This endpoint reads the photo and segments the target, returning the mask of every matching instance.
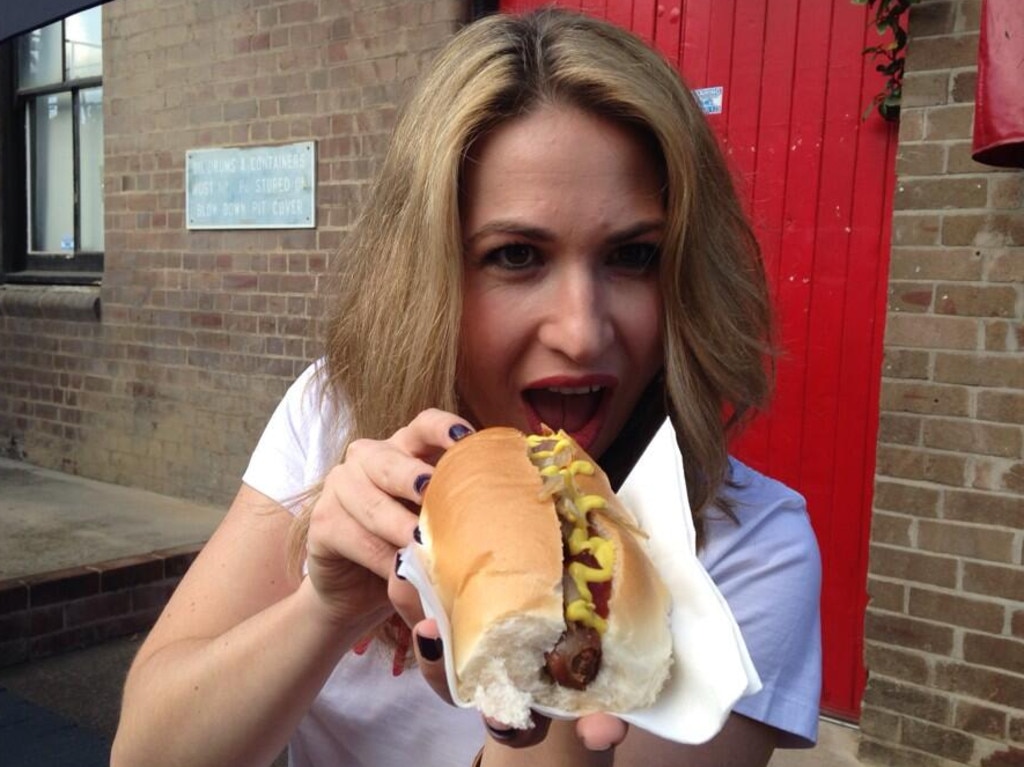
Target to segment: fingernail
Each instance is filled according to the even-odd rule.
[[[416,477],[414,484],[414,490],[419,496],[423,493],[429,483],[432,475],[427,472]]]
[[[401,567],[402,563],[401,551],[400,550],[396,552],[394,569],[397,577],[401,580],[407,580],[399,571]]]
[[[458,422],[449,429],[449,435],[452,440],[457,441],[461,440],[472,432],[470,428]]]
[[[415,526],[413,533],[413,537],[415,542],[422,545],[422,537],[421,532],[419,526]]]
[[[421,657],[426,660],[432,662],[440,660],[443,653],[442,639],[438,638],[428,638],[421,635],[417,634],[416,639],[417,646]]]
[[[488,722],[485,719],[485,725],[490,736],[497,741],[509,741],[516,737],[519,731],[514,728],[501,728]]]

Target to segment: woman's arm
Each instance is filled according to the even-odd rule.
[[[357,440],[349,444],[344,460],[329,470],[310,513],[306,544],[308,575],[300,581],[288,572],[286,543],[293,520],[286,508],[244,484],[223,522],[191,567],[138,654],[127,679],[121,720],[111,760],[114,767],[181,765],[190,767],[270,764],[283,747],[344,652],[395,611],[387,596],[397,550],[411,542],[418,517],[409,508],[418,502],[436,457],[469,429],[456,415],[427,409],[385,441]]]
[[[344,652],[390,610],[381,580],[366,572],[376,583],[360,609],[366,620],[345,624],[337,619],[338,610],[328,610],[308,579],[300,582],[288,573],[285,542],[293,518],[281,505],[243,485],[221,525],[190,568],[137,655],[127,678],[120,722],[112,753],[112,766],[206,765],[271,764]]]

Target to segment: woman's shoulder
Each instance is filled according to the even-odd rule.
[[[766,552],[773,552],[776,565],[786,559],[793,568],[817,571],[820,567],[820,557],[817,542],[804,496],[783,483],[756,470],[735,458],[731,458],[729,476],[721,494],[721,501],[707,513],[705,521],[707,537],[706,549],[701,557],[708,569],[731,562],[756,560],[764,562]]]
[[[308,427],[327,425],[336,430],[347,427],[347,408],[345,404],[330,384],[326,363],[323,358],[319,358],[308,365],[288,387],[277,409],[286,411],[290,422]]]
[[[753,468],[734,457],[729,458],[729,473],[723,495],[726,500],[745,509],[768,509],[779,507],[806,512],[807,506],[804,496],[789,486]]]
[[[323,360],[317,360],[310,364],[289,386],[271,416],[250,458],[249,465],[243,476],[243,481],[272,498],[288,505],[285,500],[303,492],[320,480],[327,469],[337,461],[348,425],[345,407],[332,397]]]
[[[799,492],[737,460],[731,460],[731,478],[723,494],[731,516],[719,507],[707,516],[707,543],[699,557],[728,603],[741,630],[765,689],[738,702],[735,711],[781,729],[786,746],[813,745],[816,735],[820,686],[820,600],[821,566],[820,553],[805,499]]]

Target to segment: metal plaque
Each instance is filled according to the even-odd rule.
[[[301,142],[287,145],[228,148],[198,149],[186,151],[186,224],[188,229],[311,228],[315,226],[315,142]]]

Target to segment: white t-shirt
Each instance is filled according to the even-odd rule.
[[[726,491],[739,525],[718,511],[709,514],[706,544],[699,557],[732,610],[764,687],[760,692],[739,700],[733,710],[782,730],[781,747],[811,746],[817,738],[821,667],[819,601],[821,560],[802,496],[733,459],[731,485]],[[479,714],[444,704],[414,669],[394,676],[390,657],[376,643],[362,654],[351,652],[343,657],[293,736],[289,751],[293,767],[328,765],[335,767],[407,767],[411,759],[421,767],[446,767],[469,764],[483,741],[483,728]],[[294,382],[273,414],[242,478],[247,485],[288,506],[291,500],[320,480],[339,452],[345,426],[320,396],[320,379],[313,364]]]

